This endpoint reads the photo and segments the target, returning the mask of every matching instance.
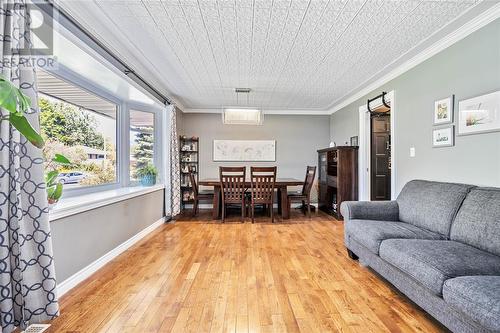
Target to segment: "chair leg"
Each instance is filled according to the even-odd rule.
[[[193,203],[193,216],[194,218],[197,214],[198,210],[198,200],[195,200]]]
[[[308,197],[307,204],[307,210],[309,219],[311,219],[311,211],[310,204],[310,200]]]
[[[289,198],[288,197],[286,204],[288,209],[289,215],[291,214],[291,208],[292,200]]]
[[[270,212],[271,218],[271,222],[274,223],[274,214],[273,205],[271,202],[270,207]]]
[[[245,216],[246,204],[244,200],[242,203],[241,221],[241,223],[244,223]]]
[[[224,203],[222,206],[221,214],[222,218],[222,223],[225,223],[225,219],[226,207]]]
[[[254,220],[255,206],[253,202],[251,204],[251,218],[253,224],[254,222]]]

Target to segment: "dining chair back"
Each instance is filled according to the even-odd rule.
[[[270,213],[272,222],[274,222],[273,203],[274,205],[274,194],[276,177],[277,167],[276,166],[272,167],[251,167],[251,211],[252,223],[254,222],[254,218],[255,204],[269,205]]]
[[[197,216],[198,210],[200,200],[213,200],[214,195],[213,191],[204,191],[200,192],[197,184],[195,170],[191,167],[193,166],[189,166],[188,169],[189,181],[190,179],[191,186],[193,193],[193,216]]]
[[[309,196],[314,182],[316,171],[316,166],[307,166],[306,174],[304,183],[302,191],[302,195]]]
[[[302,191],[301,193],[296,193],[288,194],[288,208],[290,209],[292,202],[302,202],[302,208],[307,211],[308,217],[311,217],[310,199],[310,195],[312,187],[314,182],[316,171],[316,166],[307,166],[305,179]]]
[[[189,178],[194,196],[196,198],[198,194],[198,185],[196,181],[195,171],[194,170],[192,166],[188,166],[188,172]]]
[[[245,183],[246,171],[246,167],[219,167],[219,173],[220,183],[222,202],[222,223],[225,219],[225,211],[228,204],[241,204],[242,208],[242,222],[245,216],[245,194],[246,188]]]

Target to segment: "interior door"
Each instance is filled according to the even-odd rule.
[[[390,115],[383,115],[381,116],[372,116],[371,119],[371,194],[371,200],[391,200],[391,158],[390,153],[391,149],[390,126]]]

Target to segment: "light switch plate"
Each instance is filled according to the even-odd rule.
[[[416,154],[415,147],[411,147],[410,150],[410,157],[415,157]]]

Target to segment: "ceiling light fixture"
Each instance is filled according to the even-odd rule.
[[[262,110],[246,107],[247,108],[224,108],[222,115],[224,124],[237,125],[261,125],[263,121],[263,117]],[[236,97],[236,101],[239,106],[239,94],[241,93],[246,95],[246,103],[248,107],[249,103],[249,94],[251,90],[250,88],[235,88]]]
[[[237,108],[225,108],[222,113],[223,119],[223,124],[234,125],[262,125],[263,118],[262,114],[262,110],[257,109]]]

